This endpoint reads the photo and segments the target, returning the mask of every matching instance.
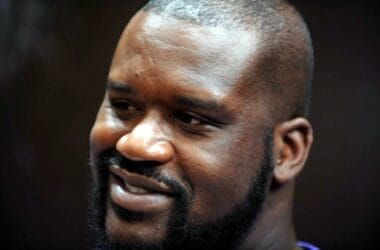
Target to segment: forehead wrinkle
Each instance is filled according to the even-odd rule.
[[[200,25],[190,24],[178,19],[170,17],[166,19],[154,13],[146,12],[142,12],[138,13],[145,19],[142,23],[142,31],[139,35],[139,39],[144,43],[147,48],[144,52],[155,56],[154,62],[159,63],[163,62],[168,65],[177,67],[178,62],[187,62],[186,67],[181,70],[184,72],[190,72],[197,78],[201,79],[206,71],[211,74],[218,77],[223,82],[231,84],[239,78],[242,72],[240,70],[233,72],[226,72],[226,66],[235,66],[240,63],[241,67],[234,67],[235,69],[245,68],[250,55],[255,52],[258,42],[258,33],[251,30],[249,32],[240,30],[236,31],[232,31],[228,30],[224,27],[205,27]],[[169,54],[171,60],[165,60]],[[154,50],[156,54],[152,53]]]
[[[196,54],[211,56],[218,54],[225,54],[227,48],[249,51],[255,48],[257,44],[259,32],[256,32],[253,28],[249,31],[243,30],[230,30],[223,26],[211,27],[188,23],[182,20],[172,17],[164,18],[163,16],[150,12],[142,11],[138,13],[145,18],[141,25],[143,30],[142,35],[148,39],[141,38],[153,44],[156,43],[162,46],[165,45],[171,49],[177,47],[192,52],[202,50]],[[220,53],[222,51],[225,53]]]
[[[176,88],[181,89],[194,86],[204,88],[204,90],[220,98],[224,97],[236,84],[244,73],[244,69],[250,62],[251,54],[255,53],[257,47],[258,33],[251,31],[230,31],[223,27],[207,27],[185,23],[184,21],[173,18],[167,20],[156,14],[148,12],[139,12],[128,27],[122,43],[125,51],[128,55],[121,58],[124,62],[121,71],[129,72],[130,76],[140,70],[141,75],[145,75],[153,91],[161,80],[168,79],[172,82],[177,84]],[[149,63],[150,67],[138,67],[145,62]]]

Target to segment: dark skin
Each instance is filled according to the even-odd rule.
[[[263,140],[265,128],[273,128],[273,153],[275,164],[272,183],[277,188],[270,188],[262,211],[240,248],[245,249],[265,249],[269,247],[276,249],[291,249],[295,247],[296,241],[291,218],[292,197],[295,178],[303,168],[312,142],[312,129],[308,121],[301,117],[285,121],[277,121],[269,111],[267,98],[246,84],[244,72],[255,64],[255,56],[258,52],[259,33],[252,31],[233,31],[220,27],[204,27],[146,12],[139,12],[128,25],[120,39],[110,69],[107,91],[91,133],[91,153],[93,159],[106,150],[114,148],[126,158],[135,161],[151,161],[162,173],[180,183],[192,197],[188,218],[197,226],[220,219],[229,214],[239,202],[244,201],[249,188],[257,175],[264,152]],[[115,167],[111,168],[110,181],[106,219],[106,233],[113,240],[140,242],[158,242],[165,239],[173,202],[170,188]],[[131,223],[119,218],[111,206],[112,202],[125,209],[150,214],[146,219]],[[127,196],[120,181],[120,176],[133,184],[132,195]]]

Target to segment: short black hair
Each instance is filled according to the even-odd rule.
[[[314,64],[312,43],[308,29],[301,15],[286,0],[150,0],[142,10],[152,12],[159,15],[171,17],[191,23],[204,26],[221,26],[231,29],[258,30],[260,34],[259,40],[260,51],[259,60],[251,72],[247,72],[246,82],[254,82],[256,86],[272,95],[268,108],[276,114],[276,120],[283,120],[299,116],[307,116],[310,103],[313,68]]]
[[[277,13],[273,10],[279,6],[279,1],[263,1],[241,0],[152,0],[142,9],[148,11],[152,11],[159,14],[165,14],[169,16],[190,22],[196,24],[210,26],[219,26],[222,24],[227,25],[233,28],[239,28],[244,27],[249,28],[249,26],[262,20],[266,22],[265,25],[274,27],[275,26],[268,23],[277,18],[282,18],[278,15],[273,15]],[[265,16],[268,18],[263,18]]]

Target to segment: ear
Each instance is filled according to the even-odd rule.
[[[274,163],[275,165],[273,175],[278,183],[285,183],[294,179],[300,173],[304,166],[310,150],[313,140],[313,133],[311,125],[305,118],[295,118],[278,124],[275,128],[273,138],[273,149]]]

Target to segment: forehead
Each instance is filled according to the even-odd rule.
[[[131,77],[144,79],[145,83],[150,82],[152,89],[156,86],[165,87],[162,83],[174,83],[184,89],[190,89],[194,88],[208,92],[221,97],[236,87],[241,79],[244,72],[252,63],[252,56],[257,49],[257,33],[253,31],[237,30],[230,30],[226,27],[209,27],[196,25],[185,21],[148,12],[140,11],[131,21],[122,34],[111,65],[110,79],[119,82],[128,82],[132,81]]]

